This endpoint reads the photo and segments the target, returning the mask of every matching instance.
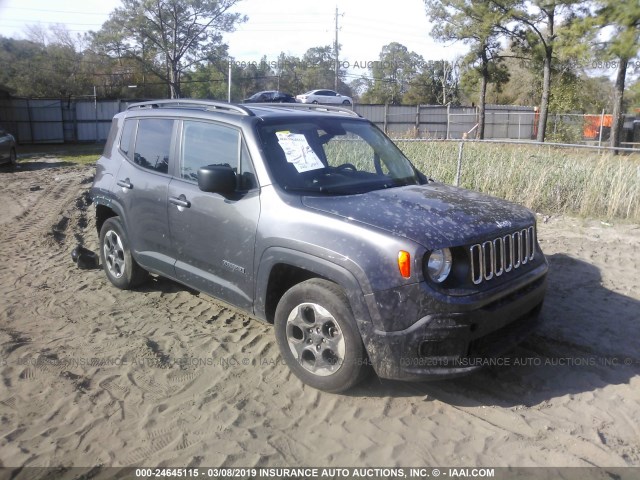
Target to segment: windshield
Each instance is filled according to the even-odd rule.
[[[267,158],[267,162],[276,183],[285,190],[330,194],[353,194],[393,187],[420,184],[420,177],[409,161],[395,145],[379,130],[369,122],[338,119],[334,117],[259,124],[258,130]]]

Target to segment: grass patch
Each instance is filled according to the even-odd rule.
[[[95,163],[99,158],[104,148],[103,144],[87,143],[85,144],[45,144],[23,145],[19,146],[18,151],[19,160],[31,160],[44,158],[51,159],[59,159],[62,163],[82,165],[89,165]]]
[[[483,192],[525,205],[534,211],[551,214],[566,214],[611,219],[622,219],[640,222],[640,155],[621,155],[601,154],[595,151],[543,146],[511,145],[483,143],[465,143],[464,147],[460,185],[465,188]],[[452,184],[455,180],[459,142],[409,142],[398,140],[397,144],[421,171],[442,182]]]
[[[99,158],[101,154],[81,154],[79,155],[63,155],[59,157],[61,161],[77,164],[84,165],[95,164]]]

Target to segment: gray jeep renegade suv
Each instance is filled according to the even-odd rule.
[[[150,272],[167,277],[222,300],[259,319],[273,323],[280,352],[295,375],[314,388],[335,392],[346,390],[359,382],[372,367],[381,378],[416,380],[451,376],[474,371],[521,340],[535,325],[543,302],[548,265],[537,242],[535,216],[527,209],[505,201],[432,181],[418,171],[392,142],[370,122],[343,108],[308,105],[242,105],[192,100],[169,100],[136,104],[116,116],[90,193],[95,203],[102,265],[110,282],[124,290],[142,283]]]

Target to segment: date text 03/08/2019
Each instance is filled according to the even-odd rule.
[[[134,471],[136,478],[164,478],[168,477],[187,478],[214,478],[218,479],[233,478],[252,478],[256,479],[267,478],[366,478],[371,480],[381,478],[436,478],[440,477],[463,478],[473,478],[477,477],[490,478],[495,477],[495,469],[489,468],[448,468],[444,469],[432,468],[329,468],[311,468],[276,467],[272,468],[138,468]]]

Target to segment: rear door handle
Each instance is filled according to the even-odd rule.
[[[190,208],[191,204],[186,198],[183,194],[178,197],[169,197],[169,202],[180,207],[186,208]]]
[[[117,185],[123,188],[129,189],[133,189],[133,186],[130,182],[129,178],[125,178],[127,179],[117,181]]]

